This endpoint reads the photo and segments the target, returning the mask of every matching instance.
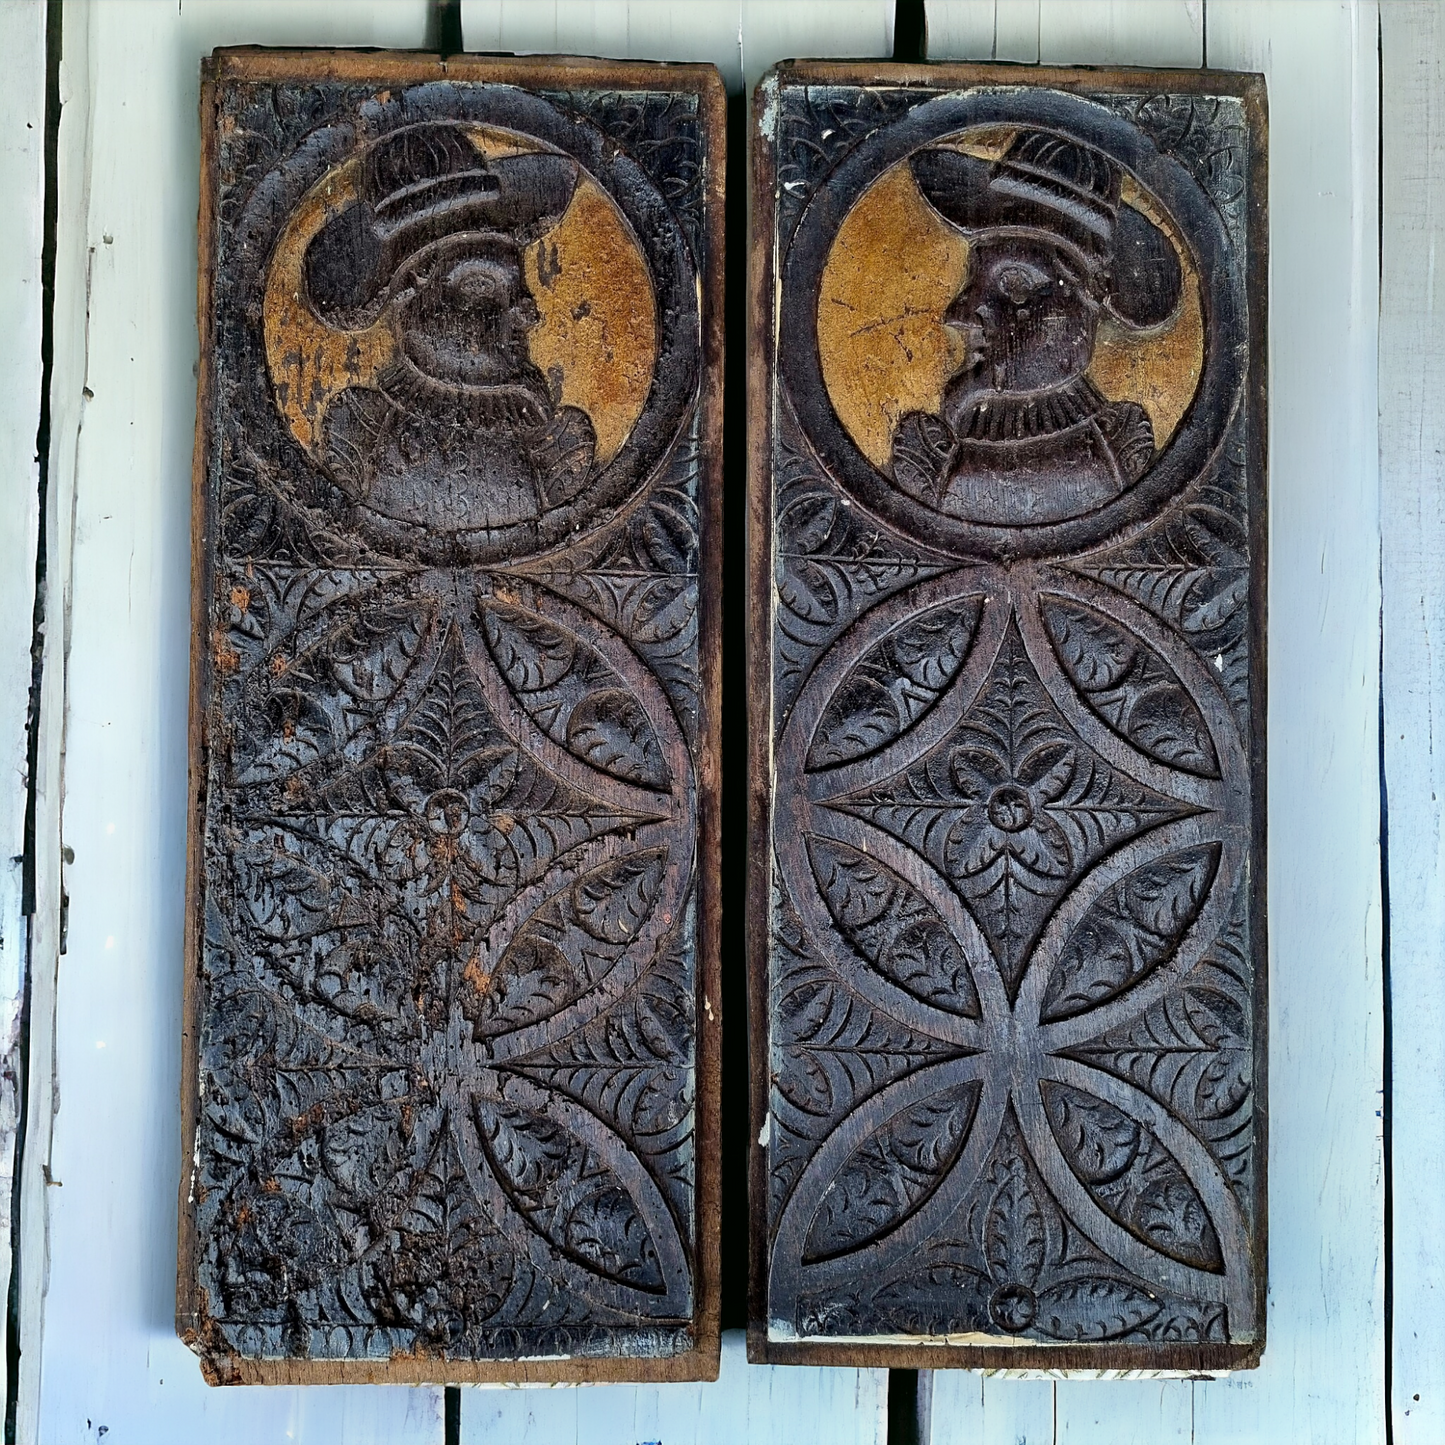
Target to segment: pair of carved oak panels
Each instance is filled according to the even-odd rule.
[[[723,91],[711,68],[230,50],[210,61],[203,93],[201,384],[195,479],[195,642],[179,1325],[213,1381],[697,1378],[716,1374],[719,1324],[721,453]],[[774,1362],[1218,1369],[1255,1363],[1264,1338],[1264,131],[1262,86],[1246,76],[784,65],[754,97],[749,503],[750,836],[746,838],[752,1088],[750,1353]]]

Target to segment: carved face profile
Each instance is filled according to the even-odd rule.
[[[1121,204],[1121,171],[1111,159],[1076,140],[1040,131],[1021,131],[992,164],[960,150],[934,146],[914,154],[910,166],[920,192],[935,212],[969,242],[968,274],[942,318],[962,339],[963,362],[944,390],[939,417],[915,412],[902,417],[894,437],[893,472],[897,484],[951,516],[980,522],[1025,525],[1069,518],[1110,501],[1135,483],[1154,457],[1155,441],[1147,413],[1136,404],[1107,402],[1086,376],[1103,316],[1125,329],[1146,330],[1167,321],[1180,300],[1183,276],[1169,238],[1137,209]]]
[[[392,356],[370,385],[348,386],[328,403],[321,426],[321,461],[355,509],[359,526],[384,545],[404,536],[498,536],[584,493],[596,454],[595,428],[582,409],[558,406],[528,344],[541,316],[526,277],[524,249],[558,223],[578,187],[578,166],[568,157],[541,151],[487,159],[461,126],[428,122],[393,131],[364,154],[355,196],[318,231],[307,248],[303,270],[309,303],[326,325],[353,333],[383,321],[393,334]]]

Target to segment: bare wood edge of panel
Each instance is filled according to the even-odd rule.
[[[198,334],[197,413],[192,472],[191,654],[188,729],[187,820],[181,1070],[181,1163],[179,1187],[176,1317],[177,1332],[186,1343],[193,1344],[204,1307],[193,1279],[197,1240],[191,1204],[199,1107],[199,970],[201,937],[200,904],[207,741],[203,700],[210,690],[210,648],[206,644],[210,567],[206,539],[210,529],[209,489],[205,483],[212,438],[212,272],[215,244],[215,171],[216,89],[210,74],[203,69],[200,93],[201,172],[198,220],[197,315]],[[202,1365],[207,1380],[212,1373]]]
[[[776,69],[767,74],[753,92],[748,136],[747,375],[746,601],[747,605],[746,658],[748,737],[747,861],[744,929],[746,949],[750,1101],[748,1142],[749,1260],[747,1354],[750,1363],[766,1363],[754,1343],[765,1335],[769,1254],[766,1132],[769,1122],[770,1050],[768,1040],[768,998],[772,851],[770,845],[773,562],[770,457],[772,444],[770,378],[774,359],[772,337],[775,162],[764,128]]]
[[[710,63],[617,62],[575,57],[443,57],[406,51],[318,50],[221,47],[200,63],[201,178],[197,258],[197,418],[192,471],[192,571],[185,917],[184,931],[176,1327],[179,1338],[198,1356],[202,1377],[211,1385],[684,1383],[717,1381],[721,1339],[720,1187],[721,975],[720,965],[722,540],[726,93],[719,69]],[[200,1028],[201,855],[208,745],[203,704],[211,683],[208,631],[210,500],[206,482],[212,439],[212,265],[215,251],[217,86],[224,81],[316,77],[398,83],[472,79],[524,86],[554,79],[559,68],[578,86],[593,80],[615,87],[649,89],[664,75],[670,88],[699,94],[710,173],[707,186],[709,256],[704,275],[703,487],[703,570],[699,597],[701,686],[698,773],[701,873],[699,896],[698,1102],[698,1142],[696,1311],[691,1322],[692,1348],[671,1356],[459,1361],[415,1355],[383,1360],[247,1359],[206,1349],[207,1307],[193,1270],[197,1239],[190,1203],[199,1099],[199,1053],[191,1043]]]
[[[768,1229],[767,1206],[769,901],[771,885],[771,497],[769,389],[773,365],[775,177],[767,119],[771,94],[786,84],[922,87],[1013,85],[1090,92],[1105,84],[1142,93],[1156,91],[1161,78],[1182,92],[1236,94],[1244,105],[1251,139],[1250,263],[1246,269],[1251,361],[1246,385],[1252,406],[1248,439],[1251,462],[1251,589],[1262,602],[1251,619],[1251,773],[1258,782],[1251,823],[1253,857],[1267,862],[1268,370],[1268,88],[1264,73],[1203,68],[1064,66],[1009,63],[784,60],[767,69],[752,93],[749,132],[748,374],[747,699],[749,722],[749,853],[745,915],[750,1074],[748,1362],[752,1364],[987,1371],[1038,1370],[1089,1377],[1104,1369],[1191,1378],[1259,1367],[1268,1336],[1268,1169],[1257,1171],[1255,1185],[1260,1266],[1255,1277],[1257,1336],[1252,1340],[1228,1344],[1160,1347],[956,1345],[919,1339],[890,1344],[772,1340],[767,1324]],[[1259,968],[1254,1068],[1263,1100],[1256,1113],[1260,1156],[1268,1160],[1268,991],[1267,866],[1251,868],[1251,940]]]
[[[748,1327],[747,1352],[749,1363],[782,1366],[924,1369],[956,1369],[991,1372],[1024,1370],[1091,1377],[1102,1371],[1127,1371],[1167,1377],[1194,1378],[1256,1368],[1261,1362],[1265,1340],[1213,1345],[1121,1346],[1036,1344],[1027,1346],[951,1345],[940,1339],[936,1344],[921,1340],[887,1344],[822,1339],[814,1342],[775,1340],[755,1324]]]
[[[1167,78],[1170,88],[1182,92],[1236,95],[1246,99],[1257,94],[1262,105],[1267,81],[1261,72],[1201,68],[1139,67],[1103,65],[1047,66],[1024,62],[976,62],[950,61],[907,63],[879,60],[784,60],[769,68],[759,82],[755,94],[771,82],[780,85],[830,84],[857,87],[912,87],[934,90],[980,85],[1015,86],[1021,89],[1049,88],[1069,92],[1094,92],[1107,85],[1143,93],[1158,92],[1160,79]]]
[[[477,80],[522,86],[555,85],[562,71],[570,84],[580,87],[595,81],[611,86],[654,89],[659,78],[667,80],[666,88],[718,92],[720,112],[725,117],[725,88],[718,68],[710,62],[686,62],[619,60],[573,55],[522,56],[460,54],[445,56],[433,53],[401,50],[338,48],[299,49],[283,47],[237,46],[217,48],[203,63],[203,74],[214,81],[269,81],[291,79],[326,79],[385,84],[412,84],[443,80]]]
[[[1255,794],[1253,802],[1251,888],[1251,949],[1256,962],[1256,1007],[1254,1055],[1256,1149],[1263,1166],[1255,1171],[1255,1230],[1259,1255],[1255,1276],[1258,1351],[1246,1369],[1258,1367],[1268,1339],[1269,1218],[1268,1201],[1269,1045],[1268,818],[1268,617],[1269,479],[1268,468],[1269,380],[1268,316],[1269,284],[1268,96],[1265,76],[1246,72],[1247,83],[1240,92],[1252,143],[1250,161],[1249,262],[1246,273],[1246,294],[1249,311],[1250,364],[1246,382],[1249,410],[1251,593],[1259,603],[1250,610],[1251,704],[1250,772]]]

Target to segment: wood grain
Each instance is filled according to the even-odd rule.
[[[612,57],[716,64],[731,94],[748,94],[766,69],[781,59],[803,55],[890,55],[895,7],[891,0],[829,0],[825,3],[779,4],[772,0],[686,0],[678,5],[648,0],[617,0],[599,5],[592,0],[551,0],[547,3],[514,3],[510,0],[462,0],[461,15],[466,43],[471,50],[602,55]]]
[[[1445,1362],[1439,1313],[1445,1282],[1445,1218],[1440,1185],[1445,1159],[1445,1121],[1440,1084],[1445,1068],[1439,1021],[1445,1011],[1445,855],[1442,851],[1440,799],[1445,789],[1445,760],[1433,736],[1444,680],[1438,646],[1445,595],[1445,361],[1436,273],[1445,224],[1445,152],[1441,141],[1445,67],[1445,19],[1435,4],[1386,5],[1381,9],[1383,165],[1380,331],[1380,489],[1383,606],[1382,717],[1389,839],[1392,1155],[1394,1268],[1392,1417],[1396,1442],[1423,1445],[1445,1433]]]
[[[26,852],[27,789],[30,782],[29,721],[41,491],[37,438],[41,417],[42,363],[42,266],[44,182],[46,19],[42,5],[13,5],[0,10],[0,52],[12,57],[14,73],[0,98],[0,193],[11,199],[0,215],[0,331],[7,339],[0,361],[0,640],[0,777],[0,953],[0,1262],[0,1281],[9,1289],[12,1257],[12,1196],[18,1185],[17,1129],[24,1105],[21,1039],[27,965],[27,915],[36,912],[34,876],[27,891],[22,863]]]
[[[753,372],[771,400],[753,450],[754,763],[766,781],[755,795],[751,930],[755,1083],[753,1353],[763,1360],[1195,1370],[1255,1365],[1263,1344],[1264,897],[1263,680],[1264,432],[1263,350],[1264,92],[1241,76],[1034,71],[1029,92],[986,90],[1019,71],[813,65],[780,68],[758,92]],[[826,279],[862,199],[899,169],[970,246],[963,287],[951,301],[904,297],[881,322]],[[882,401],[892,456],[847,423],[848,361],[828,362],[836,328],[813,313],[827,304],[853,306],[859,326],[910,327],[918,307],[961,332],[963,347],[934,412]],[[1209,289],[1203,369],[1165,352],[1136,395],[1110,402],[1089,381],[1098,310],[1151,335],[1179,320],[1190,256]],[[907,267],[880,235],[911,208],[895,201],[850,246],[896,276]],[[1179,430],[1156,434],[1142,401],[1179,383],[1197,389]],[[1118,136],[1064,91],[1107,98]],[[1037,186],[1065,183],[1076,200],[1056,207]],[[1121,168],[1150,200],[1130,202]],[[1186,252],[1150,216],[1168,217]]]
[[[887,1437],[887,1377],[883,1371],[760,1366],[748,1365],[743,1331],[728,1331],[723,1334],[720,1373],[715,1383],[693,1384],[466,1390],[462,1402],[462,1445],[625,1445],[652,1441],[683,1445],[792,1445],[820,1438],[820,1427],[826,1421],[827,1439],[837,1445],[883,1445]]]

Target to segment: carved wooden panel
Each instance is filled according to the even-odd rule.
[[[717,1369],[717,727],[722,88],[712,68],[231,51],[213,58],[204,82],[200,411],[195,476],[195,640],[185,1122],[179,1327],[213,1381],[714,1377]]]
[[[753,1356],[776,1361],[1204,1370],[1255,1364],[1263,1347],[1265,1283],[1264,511],[1265,135],[1263,82],[1246,76],[799,64],[777,70],[757,94],[754,162],[752,579],[753,838],[750,904],[754,1066]]]

